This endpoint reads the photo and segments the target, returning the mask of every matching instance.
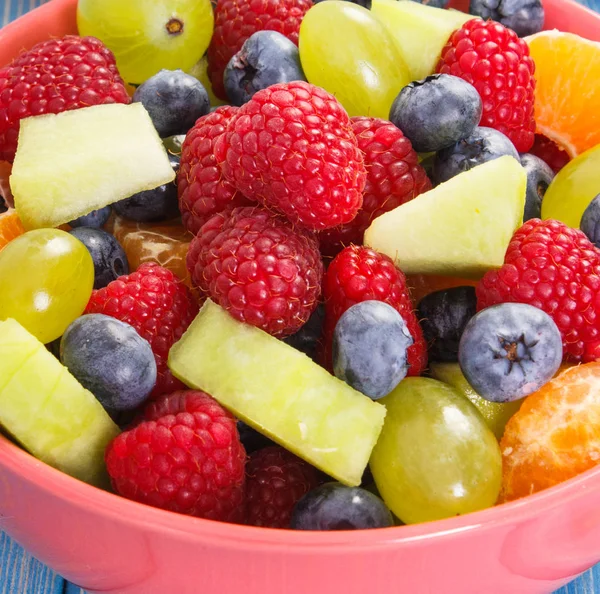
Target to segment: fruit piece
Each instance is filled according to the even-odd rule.
[[[531,56],[536,66],[536,77],[535,108],[537,132],[556,142],[561,148],[565,149],[572,158],[600,144],[600,111],[598,107],[600,100],[600,43],[591,41],[570,33],[565,33],[554,30],[541,32],[527,39]],[[556,64],[560,64],[560,68],[556,69]]]
[[[150,189],[173,180],[175,176],[164,149],[147,113],[141,104],[122,105],[110,104],[25,119],[21,123],[18,148],[10,181],[17,211],[26,229],[57,226],[143,190]]]
[[[414,303],[418,303],[426,296],[436,291],[463,286],[476,286],[477,281],[472,279],[468,279],[452,276],[451,277],[432,275],[406,275],[406,283],[412,299]]]
[[[107,206],[100,209],[94,210],[73,220],[68,222],[69,226],[72,228],[87,227],[100,229],[107,223],[112,212],[111,206]]]
[[[450,385],[467,398],[475,405],[498,440],[502,438],[506,424],[511,417],[518,411],[522,404],[523,400],[502,403],[492,402],[481,397],[473,389],[464,376],[458,363],[430,363],[430,372],[433,378]]]
[[[93,395],[82,387],[75,379],[39,341],[13,319],[0,322],[0,375],[2,379],[0,391],[0,425],[38,459],[74,477],[97,486],[103,486],[107,479],[104,464],[104,451],[109,441],[118,434],[119,430]]]
[[[480,17],[485,20],[491,19],[500,23],[512,30],[520,37],[524,37],[539,32],[543,28],[545,13],[541,0],[519,0],[515,1],[495,0],[470,0],[469,9],[469,13]]]
[[[347,2],[327,1],[316,5],[306,14],[300,27],[299,46],[300,57],[305,75],[310,83],[322,87],[337,97],[349,115],[387,118],[393,101],[400,89],[410,82],[411,76],[390,34],[380,20],[365,8]]]
[[[570,160],[568,153],[562,149],[553,141],[540,134],[536,134],[533,147],[530,149],[529,153],[539,157],[549,165],[556,175]]]
[[[77,24],[80,35],[91,35],[100,39],[114,52],[120,72],[127,83],[140,84],[162,69],[180,69],[187,71],[202,57],[210,42],[214,22],[213,11],[209,0],[158,0],[148,4],[147,0],[129,0],[125,3],[120,0],[80,0],[77,5]]]
[[[175,392],[148,406],[144,412],[145,420],[116,438],[106,450],[106,464],[115,491],[123,497],[179,513],[215,520],[239,523],[243,522],[244,506],[244,466],[246,455],[236,430],[235,419],[206,393],[195,391]]]
[[[94,266],[91,256],[83,244],[66,232],[52,229],[41,229],[26,233],[12,241],[0,251],[0,320],[13,318],[43,343],[48,343],[61,336],[69,324],[82,313],[91,294],[94,280]]]
[[[541,207],[542,201],[547,190],[554,177],[554,173],[550,167],[541,159],[531,154],[526,154],[520,155],[520,161],[527,174],[527,184],[525,208],[523,220],[526,221],[535,218],[541,218]]]
[[[18,215],[14,210],[10,209],[1,213],[0,214],[0,251],[10,242],[24,233],[25,231]]]
[[[174,375],[194,387],[205,389],[240,418],[303,459],[345,484],[358,485],[382,426],[385,409],[329,374],[300,352],[254,327],[237,321],[221,308],[208,299],[184,336],[172,349],[169,358],[169,365]]]
[[[81,384],[92,393],[106,409],[114,411],[129,410],[136,408],[143,403],[155,385],[157,372],[155,360],[149,343],[141,337],[132,326],[111,317],[99,314],[83,315],[68,326],[61,340],[60,349],[61,361]]]
[[[329,482],[313,490],[306,495],[296,504],[292,515],[291,528],[298,530],[357,530],[389,527],[394,525],[392,514],[381,499],[369,491],[358,487],[348,487],[337,483]]]
[[[526,175],[518,160],[508,156],[503,156],[454,177],[445,183],[388,213],[375,219],[365,234],[365,244],[394,258],[397,265],[408,274],[434,274],[464,277],[477,277],[488,270],[502,265],[506,248],[514,231],[521,224],[525,200]]]
[[[257,31],[246,40],[239,51],[230,60],[224,72],[223,80],[226,93],[234,105],[240,106],[249,101],[256,92],[274,84],[306,79],[301,64],[297,45],[277,31]]]
[[[396,0],[373,0],[371,9],[374,14],[386,28],[393,39],[405,63],[409,67],[411,80],[420,80],[433,73],[443,48],[452,32],[474,17],[455,10],[444,10],[416,2],[400,2]]]
[[[450,146],[471,135],[479,123],[482,113],[482,101],[475,87],[460,78],[445,74],[430,75],[423,80],[411,82],[401,90],[391,106],[390,119],[409,139],[417,152],[434,152]]]
[[[407,350],[414,342],[401,315],[392,307],[384,302],[372,300],[355,304],[342,314],[335,327],[332,344],[334,372],[336,376],[375,401],[390,393],[406,375],[408,370],[407,357]]]
[[[304,353],[314,361],[317,362],[319,349],[319,345],[322,339],[325,314],[325,307],[323,303],[319,303],[307,322],[295,333],[283,339],[287,344]]]
[[[143,82],[136,90],[132,98],[133,102],[141,102],[147,111],[159,135],[163,138],[179,134],[186,134],[192,127],[198,118],[207,114],[210,109],[209,97],[205,89],[198,79],[180,70],[167,70],[163,69]]]
[[[584,212],[581,219],[580,228],[587,237],[596,247],[600,247],[600,193],[590,203]]]
[[[529,54],[529,49],[525,41],[518,38],[515,32],[496,22],[477,19],[467,22],[459,29],[453,33],[443,49],[435,71],[459,76],[476,87],[483,100],[483,113],[480,125],[496,129],[506,135],[520,152],[526,152],[533,146],[535,127],[534,111],[535,67],[534,61]]]
[[[600,253],[581,232],[554,220],[543,221],[532,219],[524,224],[515,234],[509,244],[503,266],[498,270],[488,272],[482,279],[476,289],[479,310],[498,303],[513,302],[525,303],[543,310],[551,316],[561,332],[565,359],[572,361],[590,360],[594,358],[593,351],[600,340],[600,329],[598,323],[600,319]]]
[[[377,486],[385,502],[396,516],[408,524],[436,520],[464,514],[494,505],[499,492],[501,479],[501,456],[497,441],[476,408],[453,388],[435,380],[424,378],[405,378],[392,393],[381,401],[386,406],[387,414],[383,430],[371,457],[370,466]]]
[[[510,501],[539,491],[569,479],[595,466],[600,458],[600,444],[598,438],[600,406],[600,363],[594,362],[568,369],[525,400],[521,408],[508,423],[501,444],[503,459],[503,482],[500,501]]]
[[[114,55],[97,39],[69,35],[59,39],[47,40],[22,53],[9,64],[0,70],[0,109],[3,114],[0,125],[0,158],[12,162],[15,156],[21,119],[44,114],[55,114],[68,110],[106,103],[129,103],[130,99],[115,64]],[[73,146],[80,147],[74,143],[66,160],[69,166],[73,165]]]

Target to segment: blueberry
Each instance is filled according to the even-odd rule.
[[[94,289],[99,289],[104,287],[114,280],[121,276],[129,273],[129,267],[127,257],[124,250],[115,237],[103,230],[86,227],[79,227],[70,231],[70,234],[80,240],[86,247],[93,258],[95,276],[94,281]]]
[[[61,340],[60,349],[60,357],[62,362],[84,387],[91,391],[106,409],[114,411],[131,410],[143,403],[155,385],[157,374],[156,362],[149,343],[139,335],[132,326],[114,318],[100,314],[88,314],[76,319],[66,330]]]
[[[392,514],[381,499],[369,491],[359,487],[348,487],[335,482],[330,482],[310,491],[300,499],[293,509],[291,519],[291,528],[301,530],[354,530],[389,527],[394,525]]]
[[[325,314],[324,304],[320,303],[317,307],[309,319],[299,331],[292,335],[285,338],[284,342],[309,356],[313,361],[317,361],[319,342],[321,340],[323,329],[323,325]]]
[[[437,8],[446,8],[451,0],[413,0],[420,3],[426,5]]]
[[[448,147],[469,136],[480,122],[482,111],[482,101],[475,87],[460,78],[446,74],[435,74],[418,81],[411,82],[400,91],[390,108],[390,119],[404,134],[410,140],[416,152],[434,152]]]
[[[580,228],[590,241],[600,248],[600,194],[592,200],[583,213],[580,224]]]
[[[194,77],[179,70],[163,70],[149,78],[137,88],[133,96],[133,102],[141,102],[148,112],[157,131],[161,138],[187,133],[191,129],[198,118],[208,113],[210,109],[210,103],[207,91],[202,84]]]
[[[520,399],[537,390],[553,377],[561,364],[563,352],[560,332],[551,317],[542,310],[527,304],[515,303],[502,303],[482,310],[469,321],[460,340],[458,358],[461,369],[467,380],[479,395],[492,402],[506,402]]]
[[[469,13],[481,17],[485,20],[491,19],[499,22],[511,29],[521,37],[527,36],[541,31],[544,23],[544,9],[541,0],[470,0]]]
[[[112,210],[110,206],[106,206],[106,207],[93,211],[74,220],[69,222],[69,224],[72,228],[85,227],[96,228],[100,229],[104,226],[110,217]]]
[[[474,287],[463,286],[434,292],[423,298],[418,304],[417,312],[428,348],[429,357],[431,361],[454,362],[458,361],[458,348],[460,339],[467,323],[476,314],[476,297]]]
[[[256,92],[274,84],[301,80],[306,81],[300,62],[298,47],[278,31],[262,30],[256,32],[247,39],[238,53],[233,56],[225,69],[223,82],[228,97],[234,105],[240,106],[249,101]]]
[[[335,375],[357,390],[375,400],[383,397],[390,393],[406,375],[408,370],[407,351],[413,340],[402,317],[394,308],[381,301],[365,301],[351,306],[340,318],[333,333],[333,365]]]
[[[527,183],[526,200],[524,212],[524,222],[534,218],[541,218],[541,207],[542,201],[548,187],[555,175],[552,169],[541,159],[534,155],[526,153],[521,155],[520,159],[521,163],[527,174]]]
[[[274,444],[274,442],[239,419],[237,422],[237,427],[240,438],[240,440],[248,454],[263,448]]]
[[[179,209],[176,179],[173,181],[153,189],[140,192],[130,197],[113,204],[113,208],[119,216],[138,222],[159,222],[177,217],[180,213]],[[169,153],[169,160],[176,174],[179,170],[180,156]]]
[[[476,127],[472,134],[453,145],[438,152],[435,157],[433,169],[433,181],[436,185],[445,182],[460,173],[471,169],[479,165],[505,155],[513,156],[516,160],[520,160],[519,155],[511,141],[503,134],[497,130],[485,127]]]

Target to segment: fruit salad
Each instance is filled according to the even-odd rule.
[[[600,454],[600,43],[544,28],[543,0],[498,5],[472,0],[467,14],[448,7],[446,1],[359,0],[158,0],[150,6],[141,0],[78,0],[78,34],[44,40],[0,69],[0,428],[4,435],[44,462],[77,479],[146,505],[210,520],[291,530],[362,530],[433,521],[500,505],[550,487],[598,465]]]

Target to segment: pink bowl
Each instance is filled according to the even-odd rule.
[[[123,594],[184,593],[223,594],[298,594],[328,592],[350,594],[428,593],[501,594],[549,593],[600,561],[600,467],[551,489],[514,503],[461,517],[421,525],[360,532],[313,533],[270,530],[224,524],[182,516],[138,504],[83,484],[40,462],[0,436],[0,526],[36,556],[66,578],[92,592],[113,592]],[[0,64],[5,64],[22,49],[48,38],[76,32],[75,15],[76,0],[54,0],[0,30]],[[600,40],[600,16],[568,0],[545,0],[548,28],[555,27]]]

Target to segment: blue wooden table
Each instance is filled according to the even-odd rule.
[[[86,594],[80,588],[68,582],[32,557],[23,549],[6,535],[0,531],[0,594]],[[554,594],[600,594],[600,564],[557,592]],[[3,25],[48,0],[0,0],[0,13]],[[585,4],[600,12],[600,0],[580,0]]]

